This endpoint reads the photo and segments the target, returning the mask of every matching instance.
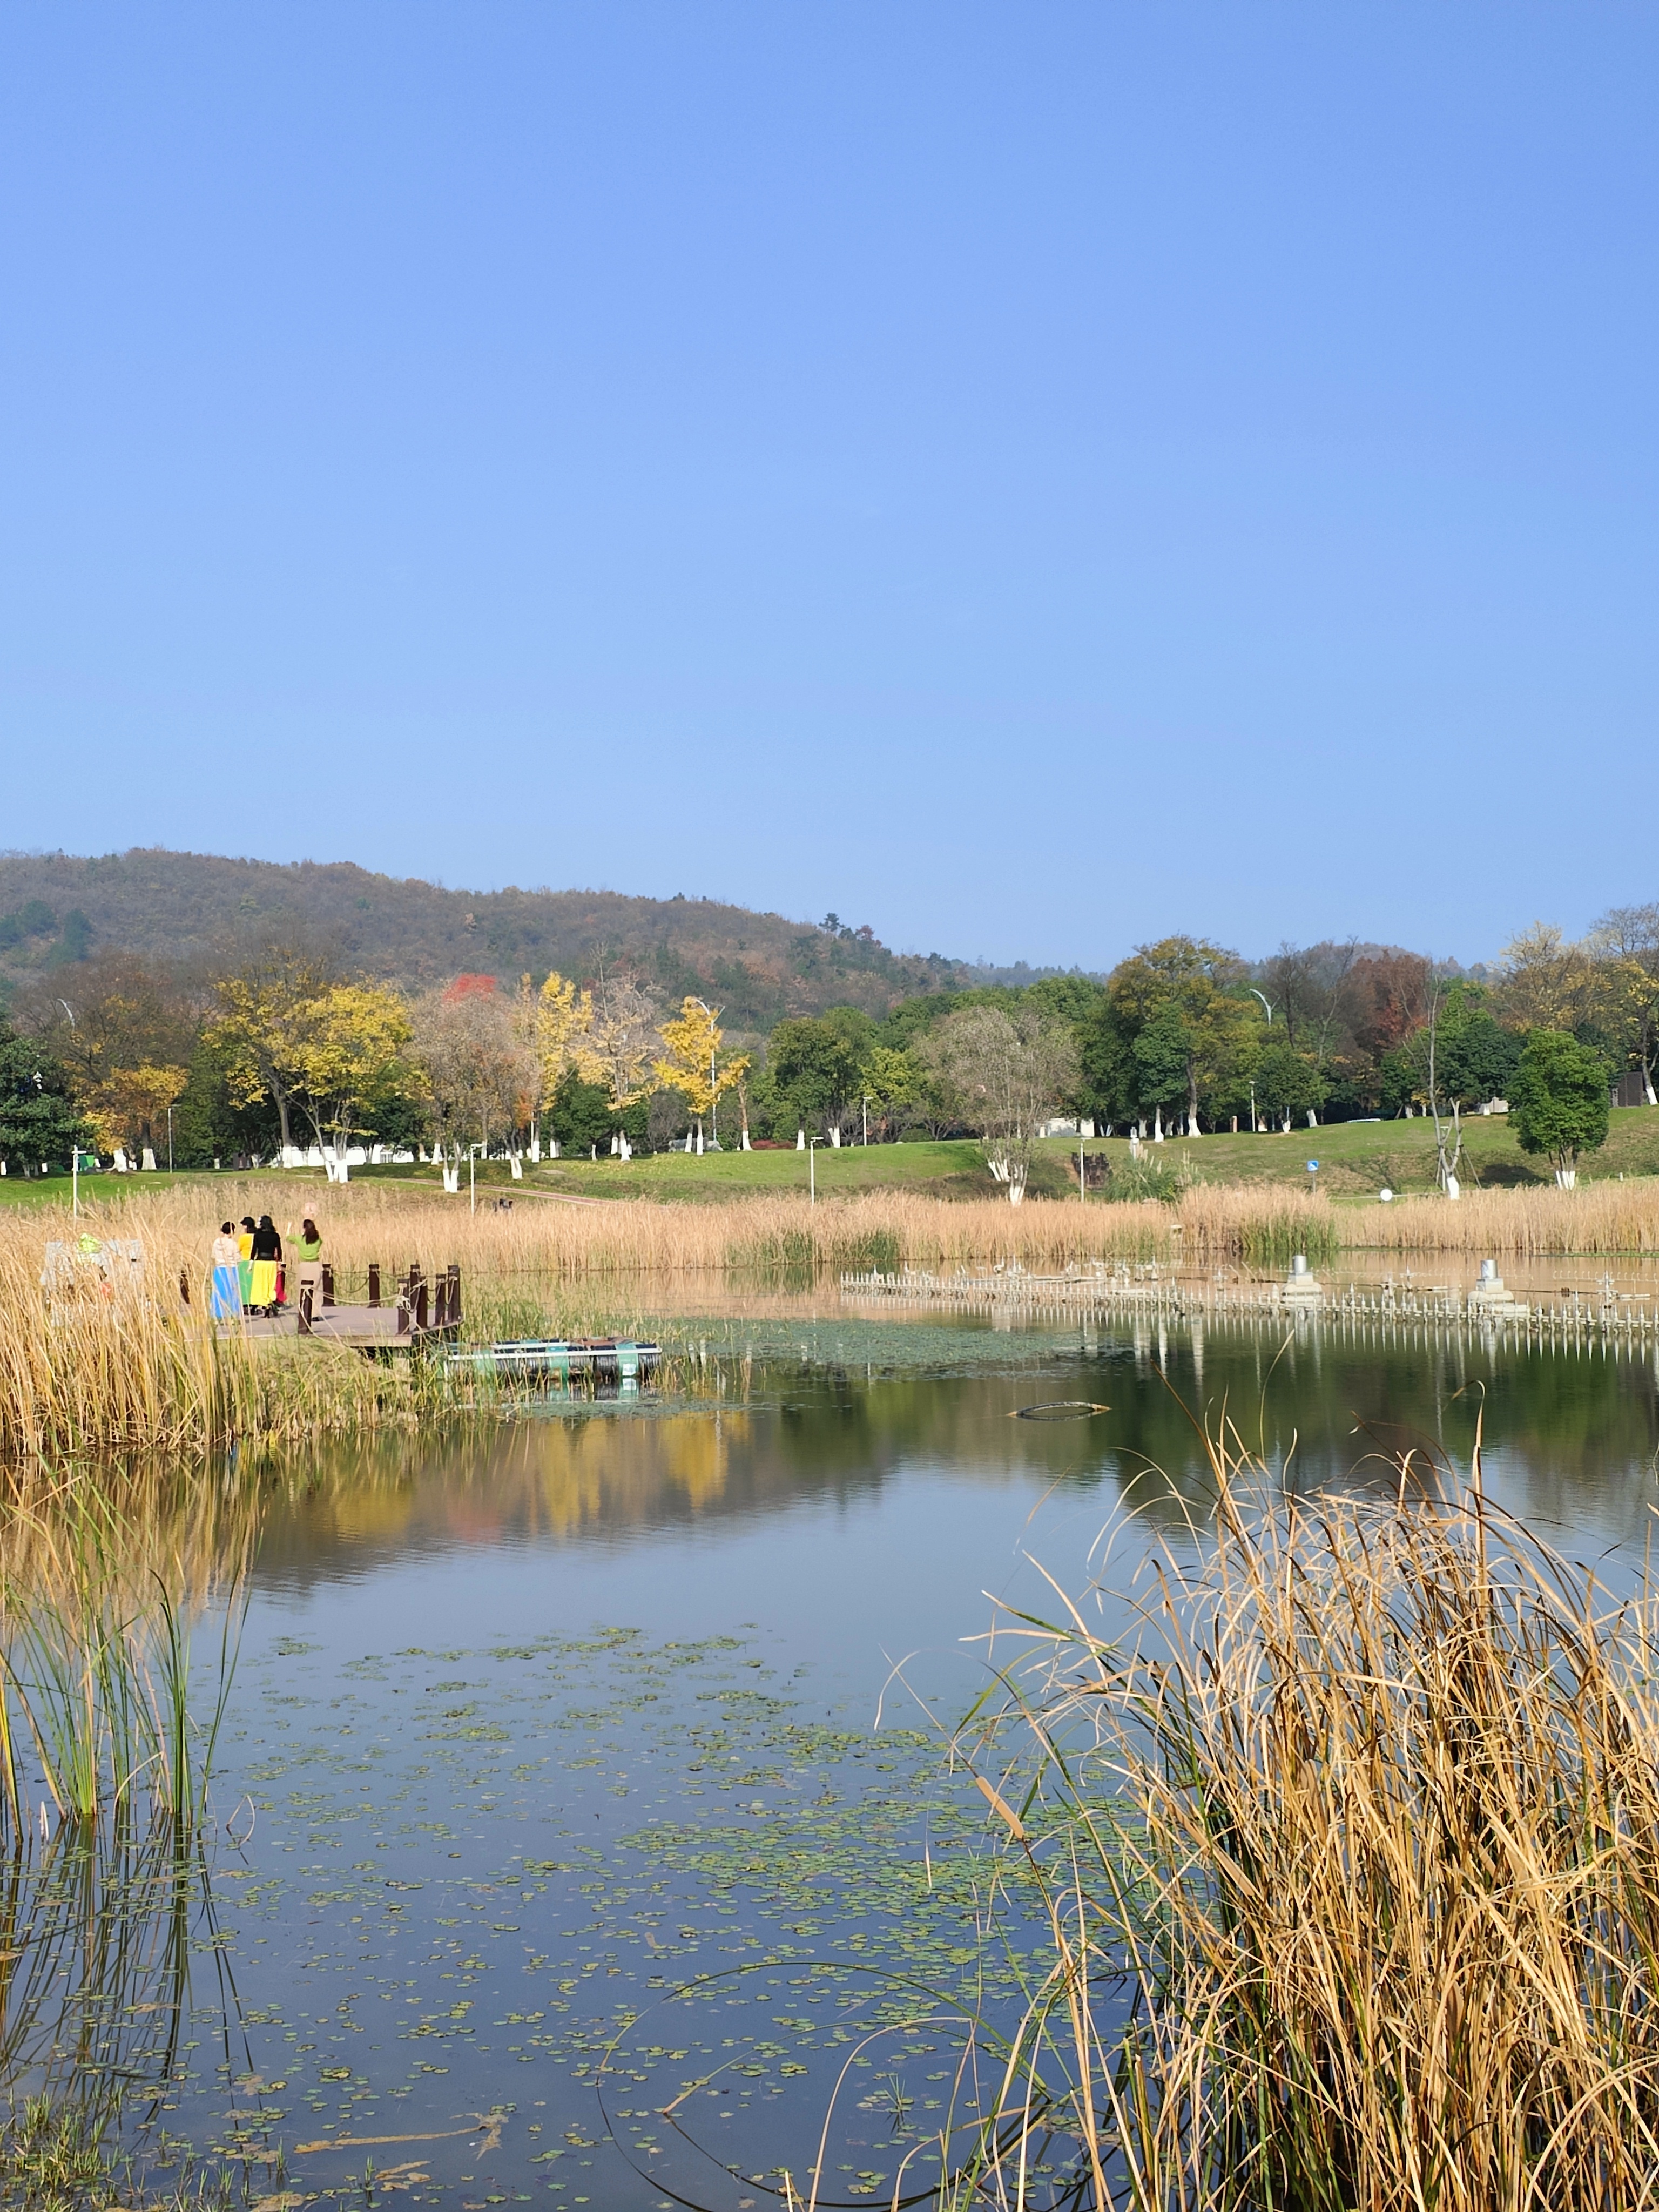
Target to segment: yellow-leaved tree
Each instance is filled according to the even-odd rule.
[[[550,970],[538,995],[536,1048],[542,1073],[544,1097],[552,1099],[567,1074],[574,1068],[579,1068],[584,1042],[592,1018],[592,993],[579,989],[574,981]]]
[[[656,1025],[656,1009],[648,993],[629,975],[606,972],[603,966],[591,992],[591,1012],[586,1031],[578,1042],[578,1067],[584,1080],[602,1085],[617,1113],[637,1102],[650,1089],[657,1056],[663,1048],[664,1038]]]
[[[748,1055],[733,1055],[722,1061],[723,1033],[719,1025],[719,1012],[695,996],[684,998],[680,1016],[662,1024],[661,1036],[666,1055],[655,1063],[655,1077],[664,1087],[680,1090],[698,1127],[698,1149],[702,1147],[704,1118],[710,1121],[710,1134],[717,1143],[717,1110],[720,1096],[739,1083],[750,1064]]]
[[[184,1067],[144,1063],[133,1067],[109,1067],[84,1094],[85,1107],[101,1146],[112,1152],[118,1146],[136,1160],[146,1147],[160,1152],[167,1114],[185,1087],[189,1073]]]
[[[419,1080],[403,1054],[413,1032],[407,1006],[396,991],[374,986],[339,984],[326,989],[299,1010],[293,1047],[294,1094],[313,1126],[319,1147],[332,1145],[335,1153],[332,1179],[346,1180],[345,1155],[355,1136],[374,1133],[366,1119],[375,1102],[414,1093]]]
[[[204,1032],[204,1042],[222,1058],[229,1096],[237,1106],[248,1106],[270,1097],[277,1109],[283,1156],[292,1145],[291,1115],[301,1075],[299,1056],[309,1035],[315,1009],[333,981],[322,958],[306,947],[272,943],[216,981],[216,1012]]]

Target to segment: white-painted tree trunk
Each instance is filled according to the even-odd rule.
[[[1153,1134],[1152,1142],[1160,1143],[1164,1142],[1164,1133],[1161,1115],[1161,1105],[1155,1109]]]
[[[1316,1109],[1310,1108],[1307,1111],[1307,1126],[1311,1128],[1316,1127],[1319,1126]]]
[[[840,1149],[842,1143],[842,1133],[839,1125],[832,1125],[830,1133],[830,1139],[832,1148]]]
[[[740,1149],[744,1152],[748,1152],[751,1150],[750,1133],[746,1124],[743,1127],[741,1133]]]
[[[153,1149],[146,1146],[143,1150],[141,1165],[141,1171],[156,1171],[156,1160]]]
[[[1290,1133],[1292,1127],[1292,1120],[1291,1115],[1288,1112],[1284,1115],[1281,1122],[1281,1133]]]
[[[509,1155],[509,1163],[512,1179],[515,1181],[522,1180],[522,1157],[516,1152]]]
[[[1448,1199],[1455,1201],[1461,1199],[1461,1185],[1459,1178],[1454,1174],[1448,1174],[1445,1179],[1445,1194]]]
[[[619,1133],[618,1151],[618,1157],[624,1162],[630,1160],[633,1156],[631,1145],[625,1133]]]
[[[1569,1190],[1576,1188],[1577,1180],[1577,1169],[1558,1169],[1555,1172],[1555,1180],[1559,1188]]]
[[[798,1152],[806,1151],[807,1147],[805,1133],[804,1129],[798,1129],[797,1145],[796,1148]]]

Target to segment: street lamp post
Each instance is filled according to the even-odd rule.
[[[1273,1006],[1263,994],[1255,987],[1250,987],[1252,995],[1256,996],[1263,1006],[1266,1015],[1267,1026],[1271,1028],[1273,1012]],[[1254,1079],[1252,1079],[1250,1091],[1252,1128],[1253,1133],[1259,1133],[1259,1123],[1256,1108]]]
[[[78,1218],[78,1182],[80,1146],[77,1136],[72,1142],[71,1162],[72,1200],[72,1218]],[[76,1029],[75,1017],[68,1002],[60,998],[57,1001],[64,1009],[72,1031]]]

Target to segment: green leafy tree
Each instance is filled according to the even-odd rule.
[[[1252,1079],[1258,1108],[1288,1129],[1294,1118],[1318,1109],[1325,1102],[1330,1087],[1312,1056],[1285,1041],[1276,1040],[1264,1045],[1256,1059]]]
[[[1609,1072],[1602,1054],[1568,1034],[1552,1030],[1537,1030],[1527,1040],[1510,1087],[1510,1126],[1523,1152],[1551,1159],[1558,1184],[1568,1189],[1575,1187],[1579,1155],[1601,1147],[1609,1127]]]
[[[1152,1012],[1129,1045],[1127,1059],[1133,1075],[1133,1097],[1139,1109],[1152,1109],[1161,1129],[1165,1114],[1173,1121],[1182,1103],[1187,1098],[1194,1054],[1194,1042],[1191,1029],[1177,1004],[1168,1000]]]
[[[912,1052],[876,1043],[871,1047],[860,1073],[860,1092],[875,1109],[881,1133],[890,1133],[902,1121],[907,1109],[921,1104],[926,1089],[926,1073]]]
[[[1085,1077],[1109,1076],[1113,1090],[1088,1102],[1107,1119],[1184,1109],[1189,1134],[1197,1134],[1200,1111],[1213,1113],[1234,1093],[1261,1019],[1255,1001],[1246,994],[1243,966],[1236,955],[1206,941],[1180,935],[1143,946],[1115,970],[1107,985],[1107,1007],[1087,1022],[1082,1042]],[[1172,1073],[1179,1059],[1180,1084]]]
[[[849,1127],[857,1119],[863,1090],[862,1061],[873,1045],[877,1030],[869,1018],[852,1009],[833,1009],[823,1017],[787,1020],[777,1025],[768,1042],[768,1067],[772,1081],[772,1119],[775,1133],[782,1136],[800,1127],[815,1131]]]
[[[8,1024],[0,1021],[0,1155],[11,1172],[38,1173],[44,1164],[52,1172],[69,1172],[73,1149],[91,1143],[91,1128],[73,1104],[64,1069],[36,1041],[21,1036]]]
[[[618,1115],[606,1082],[587,1080],[572,1066],[562,1076],[550,1102],[547,1118],[553,1134],[562,1150],[578,1157],[596,1149],[608,1152],[612,1133],[618,1123]]]

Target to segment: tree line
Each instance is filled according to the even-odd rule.
[[[1532,1040],[1550,1037],[1556,1091],[1569,1076],[1584,1095],[1629,1073],[1651,1103],[1659,1053],[1659,905],[1613,910],[1580,942],[1541,924],[1512,941],[1490,974],[1389,946],[1325,943],[1251,963],[1205,939],[1180,934],[1140,946],[1106,976],[1051,975],[1027,987],[945,990],[900,1000],[883,1018],[851,1006],[781,1021],[763,1037],[727,1037],[719,1006],[687,994],[673,1004],[638,963],[597,957],[586,976],[465,975],[414,994],[343,969],[325,945],[275,938],[189,977],[116,951],[55,969],[21,996],[0,1034],[0,1152],[12,1172],[64,1171],[71,1148],[170,1157],[179,1168],[279,1157],[284,1146],[420,1146],[453,1163],[465,1151],[540,1146],[609,1155],[683,1144],[877,1141],[968,1133],[982,1138],[992,1172],[1019,1196],[1036,1131],[1060,1115],[1143,1137],[1291,1127],[1311,1118],[1425,1114],[1434,1118],[1443,1181],[1455,1176],[1462,1115],[1517,1086]]]

